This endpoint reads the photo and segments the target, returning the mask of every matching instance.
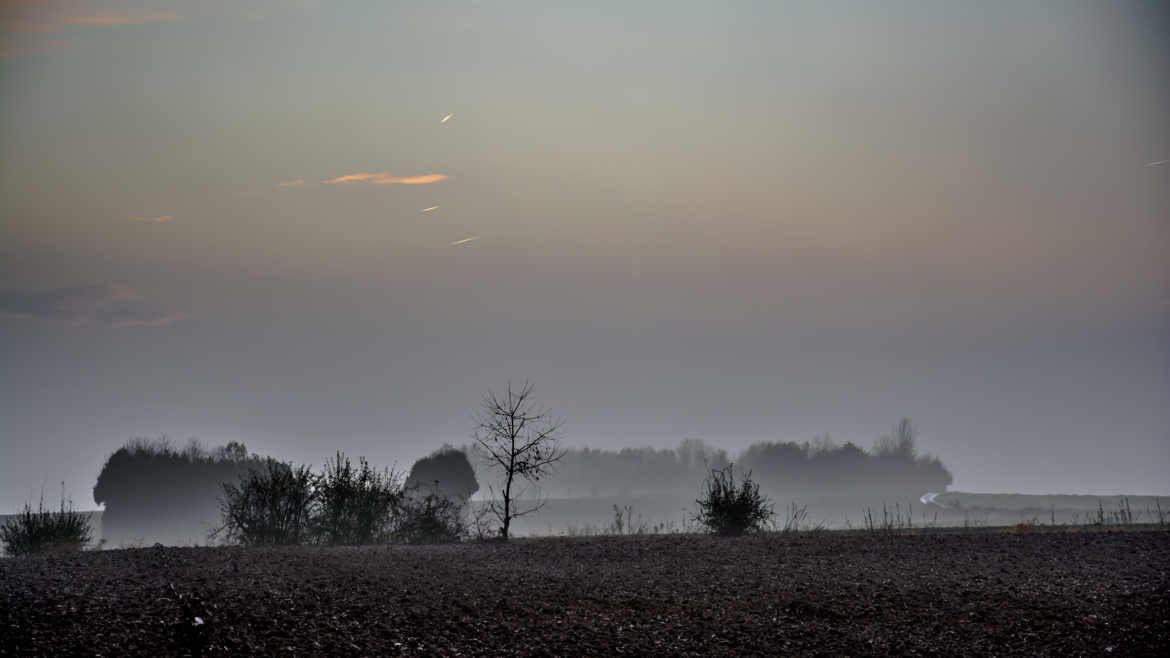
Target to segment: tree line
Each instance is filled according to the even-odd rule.
[[[164,437],[155,440],[134,438],[111,455],[102,468],[93,491],[95,502],[104,505],[101,534],[114,545],[150,542],[185,543],[205,541],[210,532],[240,543],[262,543],[278,538],[311,538],[327,543],[355,543],[389,536],[391,522],[402,537],[420,535],[407,527],[412,523],[425,526],[427,518],[399,524],[402,518],[390,518],[391,512],[414,513],[414,506],[430,507],[431,517],[456,511],[480,488],[465,454],[447,445],[416,462],[408,474],[376,469],[361,457],[356,464],[339,452],[317,472],[251,452],[239,441],[208,450],[195,440],[178,449]],[[248,519],[261,521],[249,526]]]
[[[539,494],[553,498],[588,498],[690,493],[696,482],[733,462],[737,470],[750,471],[764,490],[774,494],[920,494],[926,491],[945,491],[954,478],[939,458],[919,452],[916,431],[910,420],[904,418],[866,450],[852,442],[836,443],[826,435],[805,442],[767,441],[755,443],[733,458],[728,452],[697,439],[686,439],[673,449],[647,447],[610,450],[585,447],[567,449],[555,469],[539,482]],[[478,470],[486,467],[475,444],[465,448]]]
[[[109,457],[94,488],[94,500],[104,505],[103,534],[113,540],[162,536],[171,541],[199,541],[211,529],[237,543],[358,543],[422,537],[412,524],[456,535],[467,532],[469,502],[483,481],[489,483],[474,523],[480,535],[508,536],[513,519],[537,512],[549,497],[581,498],[654,494],[690,495],[696,483],[733,465],[728,453],[696,439],[684,440],[676,449],[630,448],[619,450],[563,449],[560,444],[561,423],[533,402],[531,383],[484,396],[471,444],[460,450],[448,445],[415,463],[408,475],[373,468],[363,457],[355,465],[340,452],[319,471],[248,452],[238,441],[208,451],[195,441],[178,450],[165,441],[132,440]],[[734,460],[737,471],[754,474],[753,484],[770,493],[839,494],[904,494],[946,490],[953,477],[938,458],[918,452],[914,426],[904,418],[867,451],[850,442],[838,445],[825,436],[810,442],[763,442],[752,444]]]

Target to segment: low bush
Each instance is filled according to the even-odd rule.
[[[389,470],[376,471],[364,458],[360,458],[357,468],[339,451],[332,462],[327,462],[321,474],[315,477],[317,505],[314,511],[314,527],[319,543],[338,545],[354,545],[378,543],[386,540],[391,529],[396,505],[402,500],[399,475]]]
[[[769,499],[760,493],[758,483],[753,482],[750,471],[744,473],[741,483],[736,483],[732,464],[728,464],[725,468],[711,471],[704,483],[704,490],[697,502],[700,508],[695,521],[710,532],[722,536],[737,536],[762,530],[767,522],[775,515]]]
[[[307,466],[294,467],[290,464],[268,459],[262,467],[254,468],[241,478],[238,484],[225,484],[221,508],[223,516],[223,525],[212,533],[212,539],[223,535],[228,542],[246,545],[293,545],[303,543],[311,537],[312,515],[317,498],[313,475]]]
[[[309,467],[269,460],[262,467],[251,469],[238,483],[225,485],[221,506],[223,525],[211,534],[211,539],[222,538],[229,543],[245,545],[292,545],[312,543],[330,545],[355,545],[391,542],[416,543],[456,542],[470,535],[465,516],[465,501],[446,496],[437,483],[424,495],[419,485],[404,490],[399,474],[389,470],[377,471],[362,457],[356,465],[339,452],[315,475]]]
[[[27,503],[22,513],[8,520],[0,529],[0,542],[8,555],[19,556],[53,552],[73,552],[82,550],[90,541],[92,532],[88,516],[67,506],[63,497],[59,510],[46,509],[42,498],[35,512]]]
[[[464,505],[445,496],[437,486],[423,496],[416,486],[401,497],[396,513],[394,539],[401,542],[414,544],[431,543],[446,543],[457,542],[469,535],[469,530],[464,518]]]

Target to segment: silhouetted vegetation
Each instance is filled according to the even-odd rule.
[[[513,390],[509,382],[504,397],[498,397],[491,391],[483,398],[475,439],[485,454],[485,460],[502,480],[498,492],[492,487],[487,507],[499,523],[499,534],[502,539],[508,539],[512,519],[540,511],[544,500],[528,498],[524,503],[525,484],[536,482],[549,473],[553,464],[561,460],[565,453],[560,447],[558,434],[561,423],[553,420],[547,411],[536,406],[531,397],[533,385],[528,381],[518,390]]]
[[[321,474],[315,478],[315,495],[314,522],[319,543],[354,545],[384,542],[390,530],[396,505],[400,502],[401,494],[398,476],[389,470],[378,471],[371,467],[364,457],[360,458],[357,469],[339,451],[332,462],[327,462]]]
[[[759,484],[753,481],[750,471],[744,473],[740,484],[735,483],[733,463],[723,468],[712,470],[704,482],[702,496],[696,501],[699,506],[696,521],[710,532],[722,536],[737,536],[762,530],[767,522],[775,515],[769,499],[760,493]]]
[[[416,544],[457,542],[468,536],[468,528],[464,518],[464,505],[448,496],[436,486],[424,495],[406,495],[401,498],[395,516],[393,539],[405,543]]]
[[[91,528],[86,514],[73,511],[71,505],[67,506],[63,495],[59,510],[45,509],[43,496],[35,512],[27,502],[22,512],[6,521],[0,528],[0,544],[9,556],[21,556],[54,552],[73,552],[82,550],[91,540]]]
[[[428,456],[418,460],[412,467],[403,487],[409,491],[428,490],[436,489],[433,493],[440,494],[460,504],[466,503],[479,489],[479,484],[474,470],[465,452],[446,445]]]
[[[945,491],[953,480],[952,475],[937,458],[918,454],[914,429],[909,419],[902,419],[889,434],[882,436],[868,453],[852,443],[836,445],[826,436],[809,443],[761,443],[753,445],[740,457],[739,464],[757,473],[761,484],[767,491],[835,493],[920,493],[926,491]]]
[[[927,491],[944,491],[953,481],[952,475],[937,457],[918,454],[916,433],[909,419],[903,419],[867,451],[850,442],[836,444],[826,436],[803,442],[760,442],[753,444],[740,454],[736,463],[753,472],[762,489],[771,494],[839,494],[918,495]],[[548,497],[579,498],[617,496],[635,496],[668,493],[687,495],[710,469],[722,469],[731,461],[727,452],[695,439],[688,439],[672,450],[646,447],[605,450],[586,448],[567,450],[554,473],[540,482],[540,493]],[[470,449],[474,462],[482,450]]]
[[[249,455],[243,443],[234,442],[208,451],[193,439],[184,449],[174,449],[164,437],[156,440],[133,439],[110,456],[102,468],[93,491],[94,501],[105,506],[102,522],[104,536],[112,541],[141,541],[145,540],[188,541],[201,536],[217,523],[220,513],[218,500],[224,484],[236,482],[253,468],[265,464],[258,455]]]
[[[437,543],[458,541],[468,535],[464,514],[465,502],[448,496],[435,485],[424,495],[418,486],[408,491],[403,488],[400,475],[388,469],[378,471],[362,457],[356,465],[339,451],[316,475],[307,467],[267,459],[263,467],[250,470],[239,482],[224,485],[221,507],[223,524],[211,536],[241,545],[295,545],[299,544],[356,545],[392,542],[415,543]]]
[[[353,465],[340,454],[319,473],[311,473],[307,500],[311,526],[294,541],[330,544],[359,544],[389,541],[415,541],[414,517],[445,516],[473,526],[470,534],[462,526],[446,534],[511,535],[513,519],[538,511],[548,498],[581,498],[659,496],[692,499],[695,483],[731,463],[727,452],[695,439],[684,440],[677,448],[560,449],[557,423],[531,402],[531,383],[517,391],[509,389],[502,397],[485,396],[475,443],[460,450],[447,446],[415,462],[404,482],[388,471],[376,472],[364,459]],[[237,443],[206,451],[195,442],[177,450],[165,441],[133,440],[109,457],[94,489],[95,500],[105,505],[103,532],[110,541],[186,543],[205,537],[208,530],[225,524],[219,499],[226,483],[239,487],[252,471],[269,472],[269,462]],[[803,442],[759,442],[746,449],[735,463],[752,476],[760,491],[774,498],[813,495],[917,496],[926,491],[945,491],[953,477],[937,458],[919,454],[914,426],[905,418],[866,451],[852,443],[836,444],[826,436]],[[484,503],[471,510],[468,501],[484,481],[495,481]],[[268,530],[229,539],[244,543],[277,541]],[[257,500],[244,498],[239,513],[260,514]],[[424,500],[434,494],[450,499],[452,507]],[[785,518],[783,526],[808,526],[806,519]],[[629,518],[623,517],[622,530],[629,532]],[[255,528],[262,529],[269,522],[261,518]]]
[[[729,462],[727,452],[708,446],[701,440],[687,439],[674,449],[660,449],[648,447],[607,450],[586,447],[567,449],[558,463],[556,471],[541,479],[539,488],[541,493],[550,497],[579,498],[614,496],[633,496],[651,493],[671,492],[689,496],[696,482],[711,468],[721,468]],[[472,446],[468,451],[474,463],[488,464],[485,451],[478,446]]]
[[[259,545],[296,545],[307,541],[312,537],[316,498],[313,475],[307,466],[295,467],[269,458],[262,467],[250,469],[237,484],[223,484],[224,497],[222,505],[223,525],[212,533],[213,537],[224,536],[229,542],[252,546]]]

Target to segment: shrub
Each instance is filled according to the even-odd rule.
[[[269,458],[262,467],[252,469],[235,484],[223,484],[224,496],[221,502],[223,525],[212,533],[213,538],[223,534],[229,542],[247,545],[293,545],[301,543],[310,537],[312,516],[316,499],[313,475],[307,466],[295,467]]]
[[[72,511],[71,504],[68,508],[63,497],[59,510],[45,509],[43,496],[35,513],[27,503],[22,513],[8,520],[0,529],[0,540],[7,555],[18,556],[52,552],[78,552],[87,545],[91,538],[91,527],[87,514]]]
[[[394,541],[408,543],[437,543],[458,541],[470,534],[464,516],[464,500],[447,497],[436,483],[427,495],[421,495],[419,485],[404,490],[399,474],[389,470],[377,471],[362,457],[355,465],[339,451],[333,460],[327,462],[319,474],[313,474],[308,466],[297,467],[270,459],[261,467],[252,469],[236,483],[224,485],[221,506],[223,524],[211,534],[211,538],[223,537],[227,542],[245,545],[295,545],[305,543],[340,545],[372,544]]]
[[[359,466],[355,469],[349,459],[338,451],[333,462],[327,462],[322,472],[316,479],[317,505],[314,526],[321,543],[350,545],[375,543],[385,540],[390,528],[395,508],[402,498],[397,474],[387,470],[378,473],[364,458],[359,458]]]
[[[417,486],[401,498],[398,506],[394,540],[413,544],[458,542],[469,534],[467,525],[463,518],[463,505],[441,494],[440,489],[436,486],[424,496],[419,494]]]
[[[713,470],[705,481],[701,499],[697,499],[699,510],[696,520],[710,532],[722,536],[737,536],[750,532],[762,530],[765,523],[775,514],[768,498],[759,493],[759,483],[753,482],[750,470],[744,474],[741,484],[735,483],[733,464],[728,464],[725,468]]]

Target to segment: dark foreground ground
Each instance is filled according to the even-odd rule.
[[[826,534],[723,539],[689,536],[559,539],[433,547],[308,548],[272,550],[216,548],[145,548],[43,558],[0,560],[0,653],[54,655],[280,654],[337,655],[577,655],[649,654],[1152,655],[1170,646],[1170,532],[997,533],[885,536]]]

